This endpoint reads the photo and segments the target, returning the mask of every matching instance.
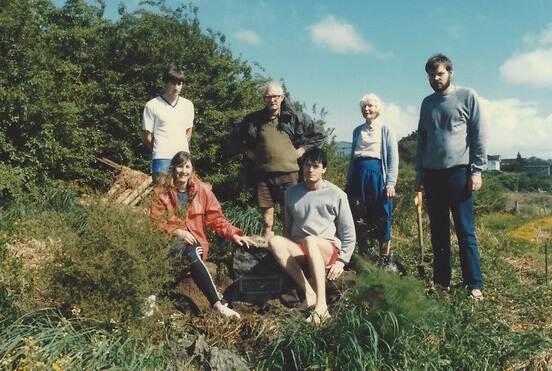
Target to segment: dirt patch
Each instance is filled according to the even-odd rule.
[[[291,310],[286,308],[277,300],[271,300],[260,306],[235,301],[233,309],[241,314],[241,320],[228,320],[220,317],[212,310],[204,311],[198,316],[188,313],[184,313],[176,311],[171,315],[169,324],[171,328],[179,332],[199,333],[205,336],[208,343],[215,343],[222,340],[234,351],[241,353],[251,352],[260,349],[262,345],[271,340],[281,329],[284,319],[289,320],[293,314]]]
[[[513,368],[509,368],[506,370],[511,371],[515,370],[518,371],[541,371],[552,370],[552,352],[548,351],[539,353],[529,360],[519,363]]]
[[[535,280],[533,273],[537,273],[541,274],[545,269],[535,260],[528,257],[520,256],[515,257],[505,258],[506,262],[515,270],[521,282],[525,284],[533,284]]]
[[[22,258],[23,267],[32,269],[42,267],[46,264],[45,263],[51,260],[55,244],[56,244],[54,240],[48,237],[46,242],[37,240],[33,238],[30,238],[23,241],[18,241],[13,244],[6,244],[6,248],[8,252],[9,256],[16,258]]]
[[[520,274],[526,273],[532,271],[538,271],[542,269],[536,261],[527,257],[518,256],[516,257],[506,258],[506,262],[516,270]]]

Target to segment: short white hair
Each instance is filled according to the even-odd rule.
[[[275,81],[271,81],[264,85],[264,86],[262,90],[262,94],[263,96],[265,95],[267,90],[271,87],[273,87],[277,88],[282,96],[284,93],[282,86],[277,82]]]
[[[381,108],[381,100],[377,95],[373,93],[368,93],[370,94],[366,94],[361,98],[360,103],[360,108],[362,109],[369,101],[373,101],[378,109],[378,113]]]

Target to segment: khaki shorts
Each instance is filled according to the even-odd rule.
[[[262,208],[269,208],[274,207],[275,203],[280,203],[282,206],[284,199],[284,193],[286,189],[298,183],[299,173],[295,172],[288,173],[286,172],[272,172],[268,173],[260,174],[257,186],[257,196],[258,206]]]

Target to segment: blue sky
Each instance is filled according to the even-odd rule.
[[[236,57],[263,66],[262,74],[278,81],[283,79],[293,99],[327,109],[326,124],[335,129],[336,140],[350,141],[353,128],[363,121],[358,104],[363,94],[373,92],[380,96],[383,102],[382,119],[394,127],[400,138],[416,129],[420,103],[431,91],[424,70],[425,61],[436,52],[444,53],[452,60],[455,73],[453,83],[478,90],[488,122],[488,152],[509,159],[519,152],[525,157],[552,158],[552,0],[423,1],[391,0],[266,1],[262,0],[197,0],[192,3],[200,8],[198,16],[203,29],[211,28],[226,35],[226,44]],[[106,17],[117,20],[118,0],[107,0]],[[139,0],[122,1],[130,12],[137,8]],[[179,1],[167,0],[167,5],[178,5]],[[65,1],[55,0],[55,5],[62,5]]]

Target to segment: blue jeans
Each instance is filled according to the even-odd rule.
[[[154,159],[152,162],[151,172],[154,173],[168,174],[168,169],[170,165],[171,161],[171,159]]]
[[[449,169],[439,170],[424,169],[424,185],[430,222],[431,238],[434,256],[433,269],[434,267],[433,279],[435,283],[445,286],[450,286],[452,265],[449,209],[452,215],[459,246],[460,265],[462,271],[463,285],[470,289],[482,289],[483,283],[477,240],[474,231],[474,212],[472,194],[469,184],[470,173],[467,166],[460,166]]]

